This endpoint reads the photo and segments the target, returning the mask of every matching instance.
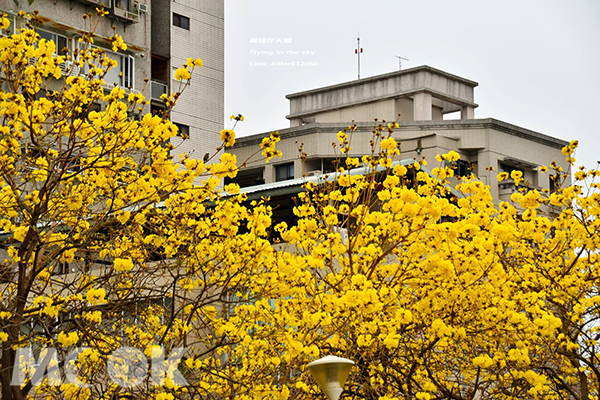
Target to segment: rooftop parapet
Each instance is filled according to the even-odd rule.
[[[474,119],[474,109],[478,106],[474,101],[474,89],[479,83],[427,66],[421,66],[404,70],[287,95],[290,102],[290,113],[287,117],[293,126],[314,122],[334,122],[318,117],[326,115],[331,118],[331,111],[353,108],[357,110],[362,107],[361,112],[368,117],[369,112],[364,112],[364,105],[379,103],[377,111],[384,114],[391,114],[386,118],[393,120],[401,104],[389,102],[404,99],[412,104],[412,115],[407,116],[407,120],[435,120],[437,108],[439,116],[450,112],[461,111],[461,119]]]

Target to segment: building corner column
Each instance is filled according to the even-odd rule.
[[[463,106],[461,110],[461,120],[465,120],[474,119],[474,107],[472,106]]]
[[[424,120],[432,120],[432,98],[431,94],[425,92],[415,93],[413,100],[413,118],[415,121]]]

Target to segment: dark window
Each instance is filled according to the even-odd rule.
[[[168,59],[160,57],[161,56],[152,55],[151,66],[152,71],[151,74],[152,80],[163,82],[167,82],[169,79],[169,66]]]
[[[40,35],[40,39],[44,39],[48,41],[53,41],[55,44],[55,54],[63,54],[63,49],[68,49],[68,39],[64,36],[45,31],[41,30],[38,30],[38,34]]]
[[[187,30],[190,30],[190,19],[187,17],[174,13],[173,14],[173,25]]]
[[[134,3],[130,0],[116,0],[116,8],[123,9],[129,11],[134,11],[132,7],[132,3]]]
[[[166,110],[164,104],[158,104],[154,102],[152,102],[151,105],[151,112],[153,115],[157,115],[161,117],[164,117],[166,113]]]
[[[500,167],[501,172],[506,172],[510,174],[513,171],[519,171],[524,174],[524,170],[521,168],[520,168],[510,165],[502,163],[501,162]]]
[[[466,177],[470,175],[472,171],[472,167],[471,165],[468,161],[462,160],[457,160],[455,166],[455,176],[460,177]]]
[[[550,192],[555,192],[557,187],[557,183],[556,181],[558,178],[559,177],[555,174],[553,174],[549,176],[549,188]]]
[[[235,183],[242,187],[246,187],[263,184],[265,183],[264,178],[264,168],[257,168],[255,169],[250,169],[244,170],[240,170],[235,178],[231,178],[225,177],[225,184]]]
[[[102,107],[100,103],[95,103],[95,102],[91,104],[89,109],[91,113],[93,111],[98,112],[102,111]]]
[[[177,126],[178,130],[177,136],[182,138],[184,139],[188,139],[189,137],[189,126],[187,125],[182,124],[178,123],[173,123]]]
[[[499,184],[499,187],[501,190],[506,189],[515,189],[514,181],[510,175],[513,171],[521,172],[524,178],[525,176],[524,169],[508,164],[500,163],[500,171],[505,172],[509,174],[508,180],[504,181]],[[527,185],[530,184],[526,181],[523,182]]]
[[[287,163],[289,164],[284,164],[276,166],[276,181],[282,181],[292,179],[294,178],[294,164],[292,163]]]

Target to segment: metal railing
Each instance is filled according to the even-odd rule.
[[[139,15],[137,8],[133,0],[114,0],[111,10],[111,14],[115,17],[125,22],[137,22]]]
[[[104,6],[107,11],[111,8],[112,4],[112,0],[76,0],[77,2],[88,5],[92,5],[99,6],[104,5]]]

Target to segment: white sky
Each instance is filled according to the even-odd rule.
[[[575,158],[591,169],[600,159],[600,95],[600,0],[507,0],[501,1],[461,0],[225,0],[225,74],[226,92],[225,101],[226,127],[231,127],[228,116],[240,113],[247,119],[235,128],[239,136],[271,131],[288,127],[289,105],[286,94],[357,79],[356,38],[359,33],[364,51],[361,57],[361,78],[398,70],[397,54],[405,57],[403,68],[427,65],[478,82],[479,86],[475,88],[476,118],[494,118],[566,140],[578,139],[581,143]],[[250,66],[251,62],[268,64],[279,61],[312,63],[312,66]],[[251,43],[254,38],[291,39],[291,43]],[[310,54],[286,55],[287,50]],[[256,52],[283,51],[280,55]]]

